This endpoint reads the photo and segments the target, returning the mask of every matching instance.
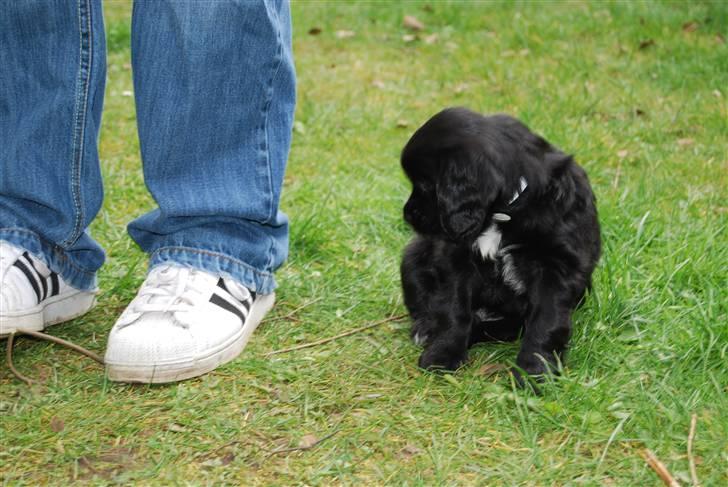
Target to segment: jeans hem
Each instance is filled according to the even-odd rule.
[[[61,276],[66,283],[75,288],[84,291],[92,291],[97,289],[97,276],[95,271],[84,269],[74,262],[71,259],[62,247],[50,243],[44,240],[36,233],[26,229],[25,228],[0,228],[0,239],[22,248],[26,250],[34,256],[44,262],[47,267]]]
[[[149,266],[150,270],[156,266],[171,263],[200,269],[218,275],[234,279],[253,291],[260,294],[270,294],[276,287],[276,282],[272,273],[256,269],[242,261],[221,253],[202,249],[180,246],[170,246],[157,249],[151,254]]]

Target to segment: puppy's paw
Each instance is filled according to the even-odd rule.
[[[413,323],[410,334],[413,341],[417,346],[426,347],[436,335],[436,329],[425,320],[418,320]]]
[[[518,386],[524,388],[530,388],[537,393],[541,393],[538,385],[544,382],[547,377],[554,377],[559,375],[558,369],[552,362],[548,362],[539,357],[535,356],[530,360],[525,360],[520,357],[517,361],[518,367],[510,370]]]
[[[467,351],[460,353],[438,347],[429,347],[421,355],[418,362],[419,367],[426,370],[455,371],[463,365],[467,359]]]
[[[551,353],[545,356],[535,353],[530,354],[520,354],[516,362],[517,366],[528,375],[540,381],[547,375],[558,375],[559,373],[556,363],[556,359]]]
[[[510,371],[515,381],[517,386],[522,389],[528,389],[532,390],[536,394],[540,395],[541,392],[539,386],[537,385],[543,381],[543,375],[534,375],[524,374],[520,369],[513,367]]]
[[[413,342],[418,346],[424,347],[426,344],[428,339],[428,335],[426,333],[419,331],[413,331],[412,338]]]

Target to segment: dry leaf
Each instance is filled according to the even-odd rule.
[[[99,455],[96,460],[109,463],[119,463],[117,464],[129,463],[133,458],[133,453],[131,449],[123,447],[114,447]]]
[[[455,94],[460,94],[468,90],[469,85],[466,83],[461,83],[457,85],[456,85],[453,90]]]
[[[409,126],[409,122],[405,120],[401,119],[397,121],[396,126],[398,128],[405,128]]]
[[[373,80],[371,84],[377,88],[382,89],[386,88],[385,87],[385,83],[383,81],[379,80]]]
[[[680,146],[685,146],[692,145],[694,142],[695,141],[691,138],[682,138],[677,140],[677,144]]]
[[[655,45],[655,41],[652,39],[648,39],[641,41],[638,47],[641,51]]]
[[[498,373],[504,370],[507,370],[508,368],[505,364],[499,363],[495,363],[491,364],[487,364],[481,367],[476,373],[477,376],[489,377]]]
[[[345,30],[340,30],[335,32],[335,34],[337,38],[341,39],[350,38],[354,36],[355,35],[355,31]]]
[[[322,30],[320,27],[313,27],[309,29],[308,34],[310,35],[314,35],[314,36],[319,34],[323,31]]]
[[[617,152],[617,156],[621,159],[623,159],[628,156],[629,152],[626,150],[621,150]]]
[[[688,33],[693,32],[697,29],[699,25],[698,23],[694,21],[690,21],[683,24],[682,27],[683,32]]]
[[[173,432],[181,433],[187,431],[187,428],[179,424],[175,423],[171,423],[167,426],[167,430]]]
[[[412,42],[418,39],[419,38],[415,35],[411,34],[407,34],[402,36],[402,40],[407,43]]]
[[[50,423],[50,427],[52,431],[58,433],[64,430],[65,426],[65,424],[63,420],[55,416],[51,419]]]
[[[418,31],[422,30],[426,27],[422,22],[415,17],[410,15],[405,15],[403,21],[403,26],[411,30]]]
[[[715,35],[715,39],[716,43],[720,44],[724,44],[726,43],[726,39],[725,38],[722,34],[718,33]]]
[[[717,89],[712,92],[712,94],[717,98],[721,98],[722,96],[721,92]]]
[[[318,441],[318,439],[315,435],[311,434],[305,434],[301,439],[298,446],[301,448],[310,448],[315,445]]]
[[[235,455],[231,452],[227,452],[221,459],[221,466],[225,466],[229,464],[235,459]]]
[[[411,457],[421,453],[421,449],[413,445],[409,444],[400,449],[400,453],[401,455],[407,457]]]
[[[436,43],[439,38],[438,34],[436,32],[425,37],[424,40],[425,43],[430,45]]]

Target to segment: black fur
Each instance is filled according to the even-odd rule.
[[[521,348],[516,361],[518,367],[530,375],[539,376],[553,369],[565,352],[572,330],[571,315],[591,285],[591,276],[600,255],[600,235],[595,200],[586,173],[574,160],[531,131],[519,121],[507,115],[483,116],[463,108],[449,108],[437,114],[416,131],[403,150],[401,160],[403,168],[414,188],[404,208],[404,217],[417,234],[404,251],[401,274],[405,303],[413,319],[412,336],[425,345],[418,364],[424,368],[457,369],[467,358],[467,350],[474,343],[485,341],[510,341],[522,336]],[[502,235],[497,254],[491,259],[481,257],[476,244],[478,237],[493,224]],[[520,178],[524,178],[528,185],[514,202],[508,203],[518,191]],[[506,222],[493,220],[495,212],[512,217]]]

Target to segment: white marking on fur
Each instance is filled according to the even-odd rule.
[[[494,260],[498,251],[500,244],[502,235],[496,224],[492,224],[476,239],[476,245],[483,259],[487,259]]]
[[[502,255],[502,275],[504,282],[508,285],[518,294],[525,292],[525,284],[523,283],[518,275],[512,255],[506,253]]]
[[[503,319],[503,316],[495,313],[489,312],[486,308],[481,308],[475,311],[476,318],[481,322],[486,322],[499,321]]]
[[[416,332],[413,338],[414,343],[419,346],[424,346],[425,342],[426,342],[427,336],[426,335],[422,335],[421,336],[419,332]]]

